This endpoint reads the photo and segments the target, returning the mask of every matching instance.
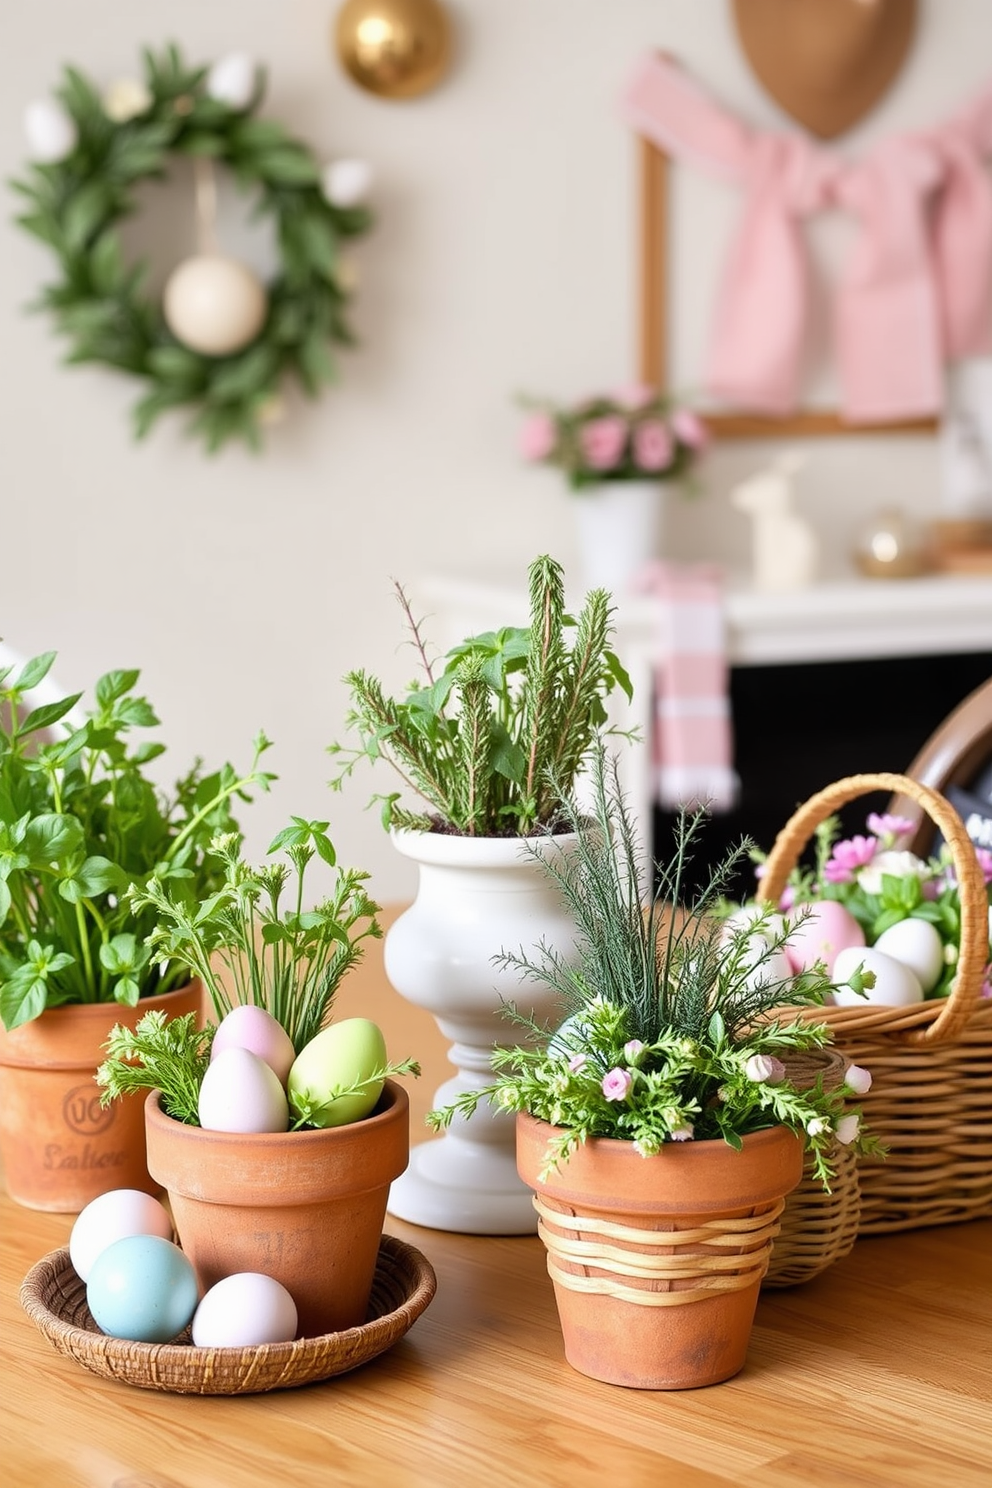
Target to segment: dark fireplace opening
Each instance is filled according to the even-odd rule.
[[[747,836],[766,852],[796,807],[812,794],[843,776],[876,771],[905,772],[928,738],[964,698],[992,676],[992,652],[742,667],[732,668],[730,686],[735,744],[735,765],[741,780],[739,802],[731,813],[710,815],[698,840],[698,849],[687,880],[687,892],[695,892],[731,846]],[[845,835],[864,831],[867,812],[884,809],[888,795],[862,797],[839,812]],[[654,857],[666,863],[671,855],[675,815],[655,807],[653,815]],[[733,885],[734,898],[751,897],[755,885],[753,866],[745,862]]]

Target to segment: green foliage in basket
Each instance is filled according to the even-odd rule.
[[[610,646],[612,608],[606,590],[591,590],[576,620],[566,613],[562,566],[546,554],[536,559],[529,568],[530,625],[526,628],[507,627],[470,638],[450,650],[441,668],[432,663],[402,587],[396,587],[423,673],[398,700],[386,696],[379,680],[362,670],[345,676],[353,704],[346,720],[359,733],[359,747],[329,746],[343,763],[331,785],[338,789],[360,759],[388,761],[406,785],[427,802],[432,812],[414,812],[400,805],[400,791],[381,798],[386,825],[487,837],[525,835],[555,824],[560,817],[563,791],[570,790],[607,718],[605,700],[617,684],[630,697],[630,680]]]
[[[29,696],[46,678],[56,657],[52,651],[28,661],[18,675],[0,668],[0,1017],[10,1030],[61,1004],[107,1002],[135,1005],[139,998],[171,991],[189,979],[184,964],[152,961],[145,941],[156,920],[151,909],[128,896],[155,876],[177,902],[193,906],[219,888],[218,866],[207,850],[217,831],[234,831],[233,802],[249,800],[251,789],[267,790],[273,776],[259,766],[269,741],[259,733],[250,770],[240,774],[229,764],[205,774],[199,762],[165,795],[148,775],[146,767],[165,751],[161,742],[131,743],[132,730],[154,727],[159,722],[148,700],[135,692],[138,670],[112,670],[96,682],[94,708],[81,720],[77,712],[82,693],[32,707]]]
[[[683,905],[686,871],[704,814],[680,816],[670,863],[656,865],[656,891],[645,910],[638,886],[639,843],[615,768],[601,744],[594,753],[592,828],[585,808],[566,798],[564,816],[577,834],[576,843],[538,856],[578,926],[580,953],[576,963],[542,942],[533,955],[506,950],[498,963],[553,988],[567,1017],[554,1034],[509,1010],[528,1030],[525,1044],[494,1051],[495,1082],[482,1091],[471,1090],[428,1118],[436,1128],[488,1098],[506,1111],[525,1111],[556,1128],[545,1171],[555,1168],[589,1137],[628,1140],[644,1158],[663,1154],[668,1143],[721,1138],[738,1150],[746,1134],[781,1123],[800,1134],[825,1187],[830,1183],[830,1153],[835,1140],[871,1145],[859,1131],[859,1116],[845,1107],[854,1088],[797,1090],[788,1080],[784,1061],[792,1051],[821,1047],[830,1037],[826,1026],[782,1015],[783,1009],[821,1003],[832,985],[822,967],[784,978],[774,970],[774,955],[784,942],[771,931],[771,909],[752,924],[728,929],[709,914],[747,846],[732,851],[689,905]]]

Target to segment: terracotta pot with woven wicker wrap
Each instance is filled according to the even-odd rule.
[[[721,1140],[667,1144],[657,1156],[641,1158],[629,1142],[591,1138],[546,1179],[539,1176],[555,1129],[523,1113],[517,1117],[517,1158],[520,1175],[533,1188],[569,1364],[584,1374],[609,1383],[644,1389],[683,1389],[715,1384],[736,1374],[744,1365],[759,1291],[786,1196],[800,1181],[803,1163],[801,1139],[783,1126],[746,1135],[739,1153]]]
[[[960,950],[954,986],[949,997],[900,1007],[879,1005],[815,1008],[802,1016],[828,1024],[835,1046],[853,1063],[869,1069],[874,1081],[860,1102],[867,1127],[888,1149],[885,1158],[862,1157],[858,1165],[861,1202],[860,1234],[880,1234],[992,1215],[992,1000],[982,995],[989,950],[988,899],[982,872],[961,818],[941,794],[904,775],[875,772],[844,778],[815,795],[799,808],[777,837],[760,884],[760,897],[777,903],[791,872],[820,822],[860,796],[882,791],[914,801],[939,828],[952,854],[961,904]]]

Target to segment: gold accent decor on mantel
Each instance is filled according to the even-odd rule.
[[[448,69],[451,53],[451,29],[447,13],[437,0],[347,0],[338,13],[335,25],[335,45],[338,58],[349,77],[363,89],[387,100],[405,100],[427,92],[439,82]]]

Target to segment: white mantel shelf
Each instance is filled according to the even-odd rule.
[[[732,578],[728,584],[726,602],[728,656],[733,665],[777,664],[992,651],[992,576],[941,576],[896,580],[847,579],[821,583],[800,590],[779,593],[759,592]],[[443,648],[477,629],[501,623],[525,623],[526,597],[523,587],[492,580],[434,575],[424,582],[424,598],[444,623],[445,635],[436,637]],[[618,650],[626,643],[656,651],[663,638],[660,606],[648,597],[632,596],[617,602]]]

